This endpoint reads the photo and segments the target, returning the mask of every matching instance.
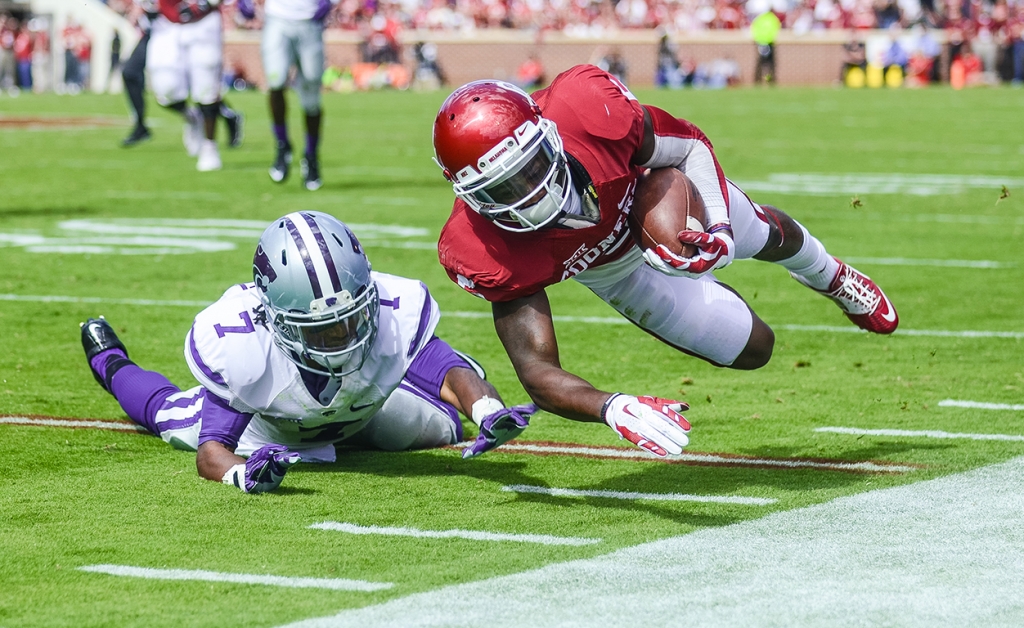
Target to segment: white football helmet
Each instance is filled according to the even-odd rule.
[[[330,215],[312,211],[301,211],[287,215],[273,222],[261,236],[253,261],[254,281],[271,323],[275,342],[296,365],[308,371],[337,378],[360,370],[373,344],[378,328],[379,294],[370,273],[371,267],[356,237],[346,225]]]
[[[436,161],[453,187],[454,193],[474,210],[508,231],[521,232],[537,230],[564,216],[570,197],[570,174],[561,139],[553,122],[541,116],[539,107],[530,96],[516,86],[501,81],[483,80],[469,83],[454,91],[442,105],[434,123],[433,140]]]

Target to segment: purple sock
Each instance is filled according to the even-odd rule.
[[[92,370],[96,373],[100,380],[105,380],[107,363],[108,359],[115,356],[126,359],[127,355],[121,349],[113,348],[101,352],[92,358],[89,363]]]
[[[305,154],[307,158],[316,158],[318,149],[319,136],[315,135],[307,134],[306,139],[306,147]]]
[[[155,420],[156,414],[168,397],[181,390],[160,373],[145,370],[134,364],[129,364],[122,367],[114,375],[110,383],[111,391],[129,418],[155,435],[159,435]]]
[[[276,139],[279,143],[290,144],[288,138],[287,129],[286,125],[282,124],[273,124],[273,132]]]

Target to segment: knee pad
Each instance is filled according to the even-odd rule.
[[[313,115],[319,113],[321,108],[321,84],[317,81],[311,81],[299,80],[295,88],[300,100],[300,104],[304,112],[308,115]]]

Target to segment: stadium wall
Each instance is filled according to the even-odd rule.
[[[603,37],[574,37],[559,33],[546,34],[539,38],[536,33],[525,31],[479,31],[469,34],[448,33],[431,31],[406,31],[402,36],[402,61],[411,73],[414,69],[413,45],[418,42],[433,42],[437,47],[439,63],[447,75],[449,84],[456,85],[482,78],[513,79],[518,66],[533,52],[543,63],[548,81],[562,71],[576,64],[593,62],[608,50],[617,49],[626,62],[628,71],[627,82],[633,87],[649,87],[654,85],[659,33],[651,31],[626,31]],[[848,31],[823,31],[798,36],[783,30],[776,40],[776,68],[779,85],[828,85],[838,82],[843,58],[842,47],[849,39]],[[674,38],[679,59],[691,58],[697,64],[717,59],[733,59],[739,66],[739,85],[753,84],[757,55],[755,46],[746,31],[708,31]],[[226,32],[225,65],[240,69],[248,80],[260,86],[264,85],[259,56],[259,32],[237,30]],[[340,68],[359,62],[360,36],[355,33],[328,31],[325,35],[327,63]],[[885,32],[863,33],[870,37],[886,37]]]

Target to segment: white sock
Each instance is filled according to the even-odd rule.
[[[810,234],[802,225],[798,225],[803,233],[804,239],[803,245],[797,254],[778,263],[787,269],[794,275],[798,276],[808,285],[819,290],[826,290],[839,270],[839,264],[826,250],[819,240]]]

